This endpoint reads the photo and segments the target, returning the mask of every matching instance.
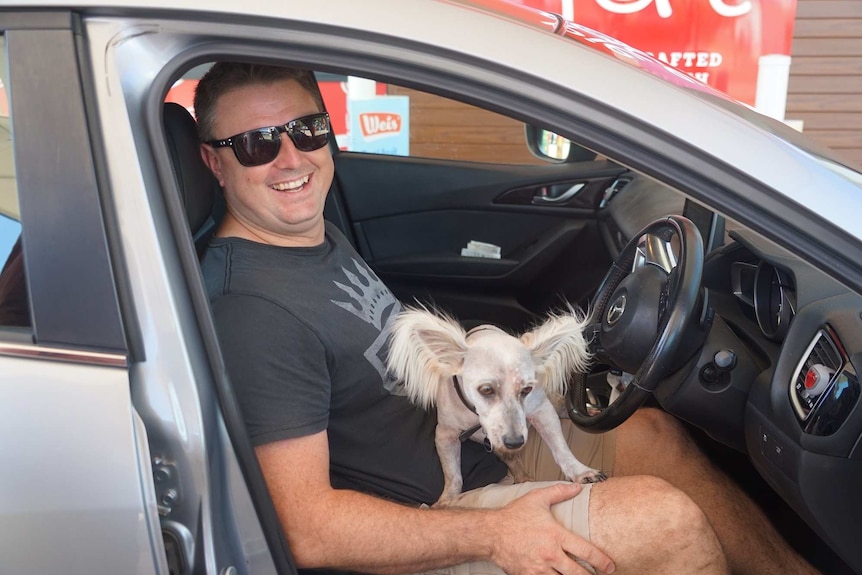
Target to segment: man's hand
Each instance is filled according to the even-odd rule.
[[[581,484],[570,483],[556,485],[531,491],[491,515],[495,523],[491,528],[495,534],[495,542],[491,559],[507,573],[521,575],[586,575],[590,573],[574,559],[584,560],[600,572],[612,573],[615,567],[610,558],[588,541],[565,528],[554,518],[550,510],[552,505],[576,497],[581,491]]]
[[[299,567],[310,568],[322,567],[380,574],[412,573],[446,567],[459,563],[484,560],[493,561],[509,575],[580,575],[588,572],[572,558],[576,556],[608,574],[613,568],[610,559],[586,540],[572,533],[557,522],[550,510],[552,505],[575,497],[581,490],[580,484],[562,484],[536,489],[500,509],[473,508],[423,509],[402,505],[350,490],[335,490],[330,485],[327,432],[266,444],[255,449],[294,558]]]

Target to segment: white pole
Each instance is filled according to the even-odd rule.
[[[352,76],[348,76],[347,83],[347,95],[348,99],[355,100],[375,98],[376,94],[376,81]]]
[[[755,107],[760,112],[783,122],[785,116],[791,57],[783,54],[769,54],[760,56],[758,62],[758,73],[757,77]]]

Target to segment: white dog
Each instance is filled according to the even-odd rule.
[[[467,332],[452,318],[423,309],[408,309],[401,312],[394,321],[390,341],[388,364],[390,371],[404,382],[408,396],[412,402],[426,409],[436,406],[438,419],[435,440],[445,479],[444,490],[436,505],[446,505],[461,493],[460,442],[468,437],[486,445],[506,463],[517,482],[530,480],[517,454],[527,439],[529,421],[550,448],[554,459],[568,479],[575,482],[592,483],[607,479],[603,472],[585,466],[575,458],[563,437],[559,416],[547,395],[560,396],[564,393],[567,378],[573,370],[585,370],[589,355],[582,331],[587,321],[574,313],[552,315],[541,325],[517,338],[494,326],[482,325]]]

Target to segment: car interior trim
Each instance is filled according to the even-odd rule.
[[[46,360],[53,360],[65,362],[124,368],[128,367],[127,355],[110,353],[75,350],[31,344],[32,345],[6,342],[0,342],[0,356],[8,356]]]
[[[9,62],[9,96],[17,125],[28,125],[33,129],[17,131],[13,142],[23,225],[27,235],[23,247],[35,337],[38,342],[62,346],[81,346],[125,352],[126,344],[118,307],[104,231],[102,208],[98,196],[89,137],[81,99],[81,86],[72,32],[68,29],[11,30],[6,33]],[[51,134],[51,149],[65,151],[57,159],[57,170],[64,175],[63,193],[69,204],[56,201],[58,183],[52,170],[45,170],[45,134]],[[77,205],[77,217],[71,226],[65,205]],[[64,287],[63,298],[55,296],[58,280]],[[34,265],[40,261],[53,262],[51,267]],[[40,228],[28,227],[31,222],[40,222]],[[33,68],[45,72],[33,75]],[[56,240],[62,232],[63,241]]]
[[[151,83],[152,88],[140,103],[145,130],[154,146],[152,152],[169,222],[176,241],[176,253],[186,281],[190,299],[199,326],[201,341],[209,361],[210,373],[224,427],[235,454],[239,468],[245,482],[271,558],[278,574],[296,575],[297,569],[274,505],[268,494],[268,489],[245,427],[244,420],[223,363],[214,325],[209,309],[209,300],[199,276],[199,259],[190,230],[167,143],[164,119],[164,97],[169,86],[174,82],[178,71],[217,58],[210,49],[194,45],[176,55],[170,64],[166,65]]]

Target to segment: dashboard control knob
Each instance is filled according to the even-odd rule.
[[[728,372],[736,368],[737,360],[736,354],[732,350],[726,349],[722,349],[714,354],[713,362],[716,368],[720,372]]]
[[[722,349],[715,353],[711,362],[708,363],[701,369],[700,374],[701,383],[708,389],[717,389],[725,386],[729,384],[731,380],[730,372],[736,367],[737,361],[736,355],[732,350],[726,349]]]
[[[835,371],[822,364],[814,364],[808,371],[806,375],[802,391],[802,395],[806,398],[818,396],[825,391]]]

